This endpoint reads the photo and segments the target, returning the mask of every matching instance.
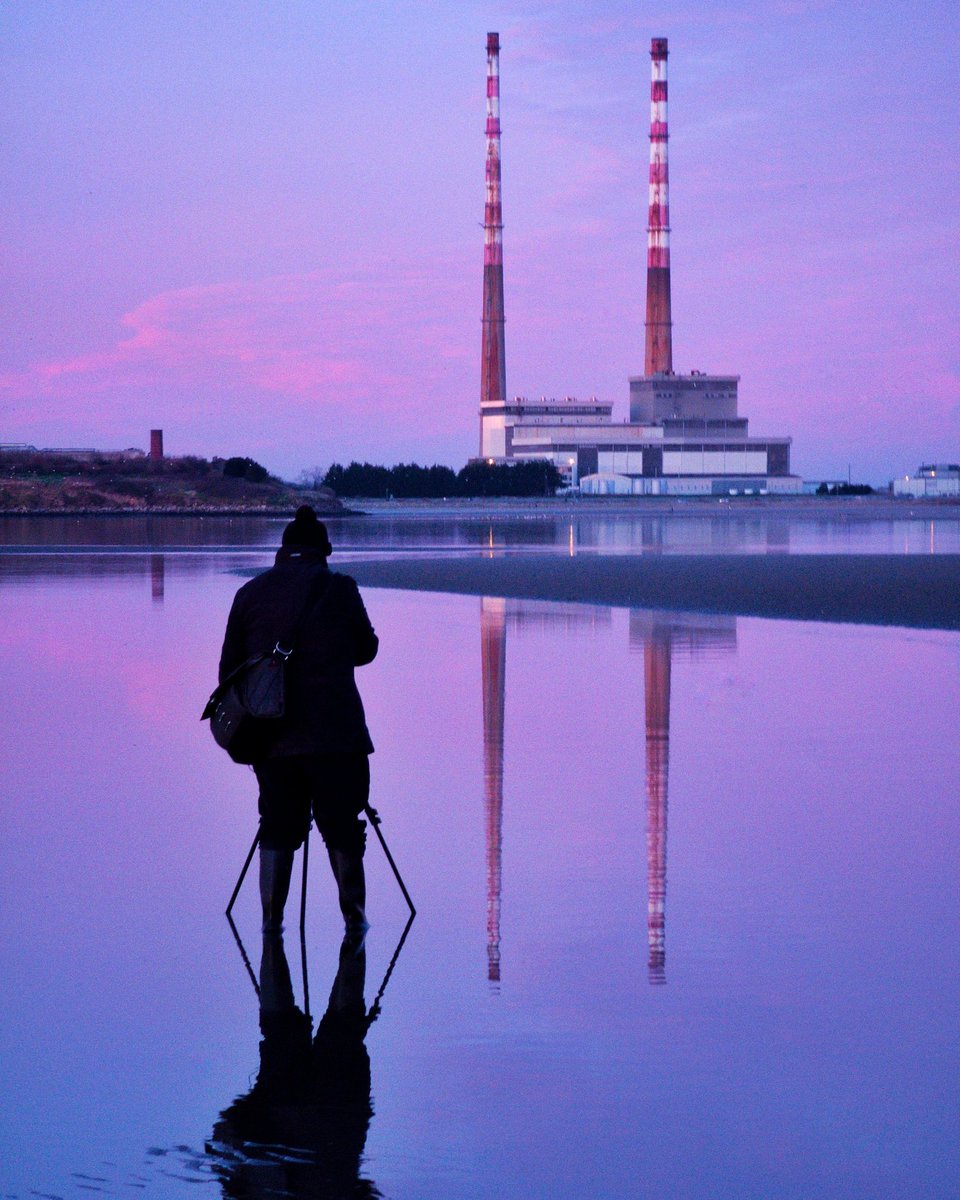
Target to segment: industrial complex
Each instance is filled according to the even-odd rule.
[[[676,374],[673,370],[668,196],[667,39],[652,38],[649,204],[644,374],[629,379],[629,421],[613,421],[613,403],[591,400],[507,397],[504,324],[498,33],[487,34],[486,177],[480,417],[480,456],[493,464],[537,458],[553,461],[567,485],[589,494],[684,495],[777,494],[800,492],[801,480],[790,472],[790,437],[749,437],[747,418],[738,415],[738,375]]]

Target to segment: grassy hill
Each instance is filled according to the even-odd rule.
[[[194,457],[167,458],[155,463],[140,452],[109,453],[26,450],[0,451],[0,513],[83,512],[170,512],[181,513],[286,512],[307,501],[320,512],[329,514],[345,511],[330,489],[305,490],[277,479],[249,459],[210,460]]]

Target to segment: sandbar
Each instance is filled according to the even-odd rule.
[[[855,623],[952,630],[960,628],[960,555],[838,555],[834,554],[676,555],[575,555],[518,554],[486,557],[409,557],[351,562],[338,568],[353,576],[361,586],[580,603],[620,607],[661,609],[810,621]]]

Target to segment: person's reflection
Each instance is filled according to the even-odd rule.
[[[235,1200],[272,1196],[373,1198],[382,1195],[371,1181],[360,1176],[361,1162],[372,1112],[370,1063],[364,1039],[377,1011],[367,1012],[364,999],[365,951],[362,938],[346,935],[340,949],[339,964],[326,1011],[313,1037],[311,1019],[296,1006],[282,935],[264,935],[260,975],[260,1072],[251,1090],[223,1111],[208,1145],[225,1197]]]

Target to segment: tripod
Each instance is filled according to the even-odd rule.
[[[368,803],[364,807],[364,811],[376,833],[391,868],[410,911],[411,919],[416,915],[416,910],[381,830],[381,819],[377,811]],[[259,826],[226,909],[226,916],[232,921],[231,912],[260,841]],[[302,938],[305,928],[307,880],[309,849],[309,827],[303,846],[303,856],[300,913],[300,930]]]

